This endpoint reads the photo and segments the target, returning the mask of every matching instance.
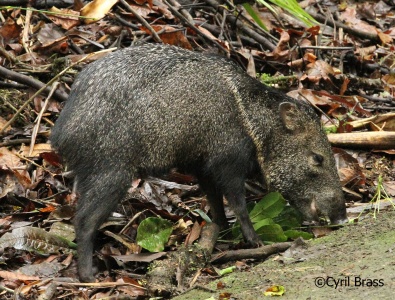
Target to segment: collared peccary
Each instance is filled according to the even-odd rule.
[[[213,220],[222,225],[227,223],[222,204],[224,195],[240,222],[243,235],[246,241],[255,246],[262,242],[254,231],[246,209],[244,183],[247,178],[261,178],[269,189],[278,191],[308,219],[316,219],[321,215],[328,216],[332,223],[339,224],[346,220],[345,204],[331,149],[326,136],[321,128],[319,118],[311,107],[264,85],[247,75],[237,66],[225,58],[200,54],[172,46],[158,45],[142,45],[115,52],[87,66],[76,78],[68,100],[52,131],[51,140],[53,147],[58,150],[70,170],[75,174],[76,186],[79,197],[75,222],[78,246],[78,268],[80,278],[84,281],[92,281],[92,260],[93,242],[98,228],[125,195],[133,178],[159,174],[174,166],[197,177],[201,187],[207,193]]]

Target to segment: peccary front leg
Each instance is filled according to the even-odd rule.
[[[97,235],[97,231],[100,226],[109,216],[111,212],[115,210],[118,203],[125,195],[129,186],[129,180],[130,176],[126,173],[119,170],[113,172],[106,170],[96,171],[85,178],[77,177],[77,191],[80,195],[78,202],[77,212],[74,221],[77,239],[78,269],[79,277],[82,282],[95,282],[92,269],[92,258],[94,246],[94,241]]]
[[[240,224],[241,230],[245,241],[251,245],[251,246],[258,247],[262,245],[262,241],[255,231],[249,216],[246,205],[244,187],[244,181],[236,183],[234,186],[229,186],[224,192],[225,197],[236,216]]]
[[[247,210],[245,198],[245,170],[234,166],[243,166],[247,164],[242,161],[242,163],[233,165],[219,165],[214,169],[211,184],[204,183],[203,188],[210,187],[211,191],[217,191],[216,197],[209,197],[210,195],[208,191],[208,198],[210,202],[211,209],[215,208],[212,215],[217,217],[221,221],[227,222],[223,208],[223,203],[222,194],[226,198],[231,208],[239,221],[244,240],[252,246],[256,247],[262,245],[262,241],[257,234],[254,229]],[[237,159],[241,159],[239,155]]]

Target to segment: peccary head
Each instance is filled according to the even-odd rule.
[[[339,180],[331,147],[316,115],[312,108],[307,105],[296,105],[293,101],[280,103],[278,107],[279,118],[275,121],[276,127],[264,162],[264,175],[270,189],[280,191],[287,200],[302,213],[307,220],[316,220],[321,216],[329,217],[332,224],[341,224],[347,221],[344,197]]]

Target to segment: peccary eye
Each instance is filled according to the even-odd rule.
[[[315,165],[319,166],[323,164],[324,158],[323,156],[318,154],[314,153],[312,156],[314,164]]]

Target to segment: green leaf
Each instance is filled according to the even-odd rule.
[[[240,224],[238,221],[234,223],[231,229],[231,233],[234,240],[236,241],[240,241],[242,239],[242,235],[240,225]]]
[[[286,201],[279,192],[271,192],[265,196],[262,200],[258,202],[249,214],[252,222],[256,223],[263,219],[273,218],[279,215],[286,205]]]
[[[226,268],[218,271],[218,275],[222,276],[233,272],[236,270],[236,266],[233,266]]]
[[[172,232],[172,223],[168,221],[161,218],[151,217],[141,222],[137,230],[137,235],[136,239],[138,245],[151,252],[159,252],[164,250],[164,247],[170,236]]]
[[[312,239],[314,237],[313,234],[307,232],[296,230],[288,230],[283,233],[290,239],[298,239],[296,238],[301,237],[306,240]]]
[[[212,221],[209,217],[203,210],[199,209],[196,209],[192,211],[195,212],[199,214],[201,218],[207,222],[207,223],[211,223]]]
[[[274,285],[276,286],[272,286],[269,288],[264,292],[264,296],[282,296],[285,292],[285,290],[284,286],[278,285]]]
[[[303,22],[306,26],[311,27],[317,25],[318,23],[314,18],[302,9],[299,5],[296,0],[270,0],[270,2],[271,2],[282,8],[286,10],[290,13],[296,18]],[[267,1],[262,0],[258,0],[256,1],[260,3],[267,7],[271,7],[270,6],[267,2]],[[273,8],[269,8],[273,13]]]
[[[267,27],[264,24],[257,13],[255,11],[249,3],[244,3],[243,6],[247,12],[253,19],[263,30],[268,31]]]
[[[253,224],[254,230],[257,231],[262,227],[264,226],[276,224],[275,223],[272,218],[266,218],[268,219],[263,219],[258,222]]]
[[[302,218],[301,214],[291,206],[287,206],[285,200],[279,192],[273,192],[268,194],[260,201],[251,208],[249,206],[249,215],[253,224],[254,229],[263,241],[268,242],[282,242],[288,240],[288,238],[296,238],[300,236],[306,239],[310,239],[312,236],[308,233],[293,229],[301,226]],[[235,240],[240,240],[242,236],[238,220],[232,227],[232,234]],[[287,234],[283,231],[287,230]]]
[[[257,231],[257,233],[263,241],[279,242],[283,242],[287,241],[287,237],[284,233],[280,225],[276,224],[271,224],[273,225],[268,225],[260,227]]]
[[[273,219],[275,223],[281,225],[281,227],[285,230],[300,227],[302,223],[303,218],[300,212],[295,209],[294,207],[290,206],[286,206],[280,214]]]

